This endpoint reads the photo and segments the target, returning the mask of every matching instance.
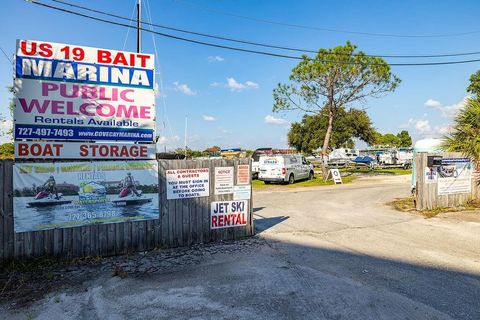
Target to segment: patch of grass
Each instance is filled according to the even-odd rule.
[[[329,180],[325,182],[321,177],[317,177],[312,180],[305,180],[296,182],[293,184],[288,184],[288,185],[276,183],[274,184],[266,184],[262,181],[258,180],[253,180],[252,187],[257,190],[260,189],[268,189],[291,188],[308,187],[321,186],[334,185],[333,180]],[[349,183],[356,179],[356,177],[350,175],[342,177],[343,184]]]
[[[412,170],[410,169],[396,168],[379,168],[375,169],[367,168],[342,168],[341,167],[340,172],[354,173],[359,174],[376,174],[397,175],[405,175],[412,174]]]
[[[55,276],[53,272],[47,272],[45,276],[47,280],[54,280],[55,278]]]
[[[479,210],[480,208],[480,199],[473,200],[462,206],[448,208],[444,207],[437,208],[429,210],[417,210],[415,207],[414,198],[415,197],[411,196],[406,198],[397,198],[387,204],[399,211],[412,213],[419,214],[427,218],[431,218],[441,213],[456,212],[466,211]]]

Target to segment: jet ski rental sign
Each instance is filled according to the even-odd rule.
[[[14,67],[14,81],[15,99],[14,118],[16,139],[75,140],[89,140],[133,141],[152,142],[154,138],[155,120],[154,55],[39,41],[25,40],[17,40],[17,46]]]

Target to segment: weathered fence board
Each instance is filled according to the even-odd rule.
[[[422,210],[429,210],[444,207],[453,207],[465,204],[474,198],[478,198],[479,195],[478,190],[478,186],[476,183],[476,174],[472,176],[472,193],[464,193],[444,195],[438,195],[438,186],[437,182],[429,183],[425,183],[425,175],[424,171],[427,166],[427,156],[442,156],[445,158],[459,158],[463,157],[461,153],[452,152],[434,153],[428,153],[422,152],[417,154],[416,161],[416,197],[417,209]]]
[[[4,258],[13,257],[14,255],[14,232],[13,209],[13,178],[12,180],[13,173],[12,169],[13,161],[7,160],[3,162],[5,163],[4,172],[4,191],[3,195],[4,203],[3,228],[4,255]]]
[[[236,174],[238,165],[251,163],[249,159],[217,159],[213,160],[159,160],[159,219],[134,222],[126,222],[107,224],[95,224],[84,226],[30,232],[14,233],[13,202],[13,161],[9,160],[0,161],[0,261],[15,258],[43,256],[60,257],[104,256],[163,248],[192,245],[192,244],[235,239],[253,235],[253,211],[252,200],[249,201],[249,213],[247,226],[210,230],[210,206],[212,201],[224,201],[233,200],[233,194],[221,195],[215,195],[215,167],[234,167],[234,183],[236,184]],[[166,179],[166,169],[189,169],[191,168],[209,168],[210,182],[210,196],[177,200],[167,200]]]

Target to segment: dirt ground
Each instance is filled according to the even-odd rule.
[[[259,191],[254,194],[256,237],[241,241],[135,254],[131,256],[89,260],[74,266],[44,266],[41,271],[26,277],[24,282],[1,293],[0,318],[9,319],[254,319],[480,319],[480,222],[475,212],[445,214],[429,219],[420,216],[396,211],[386,204],[395,198],[409,195],[409,176],[360,178],[352,184],[287,190]]]

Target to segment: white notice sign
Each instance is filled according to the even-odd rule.
[[[215,194],[218,195],[225,194],[229,194],[233,193],[234,175],[234,167],[216,167],[215,170]]]
[[[209,168],[202,168],[198,169],[186,169],[166,170],[167,198],[168,200],[200,197],[209,196]]]
[[[251,186],[249,185],[242,185],[238,186],[235,186],[234,189],[234,200],[249,200],[251,197]]]
[[[424,173],[425,177],[425,182],[426,184],[430,184],[437,183],[438,179],[438,177],[436,169],[426,167]]]

